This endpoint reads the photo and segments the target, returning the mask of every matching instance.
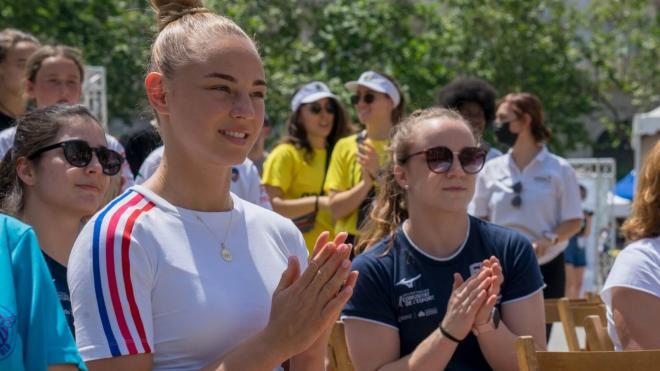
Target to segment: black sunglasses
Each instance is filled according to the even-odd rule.
[[[455,153],[445,146],[438,146],[408,155],[408,156],[401,160],[403,164],[410,158],[421,154],[425,155],[428,168],[433,172],[440,174],[448,172],[451,168],[453,163],[454,156],[456,154],[463,170],[469,174],[476,174],[483,168],[486,157],[486,150],[478,147],[466,147]]]
[[[365,104],[370,104],[374,102],[375,100],[375,95],[372,93],[367,93],[362,96],[357,94],[351,96],[351,104],[356,105],[361,101],[359,100],[363,100]]]
[[[514,184],[512,188],[515,194],[515,195],[511,201],[511,205],[516,208],[520,208],[522,204],[522,200],[521,193],[523,189],[522,183],[519,180],[518,182]]]
[[[316,115],[319,115],[322,111],[324,108],[327,114],[335,114],[337,110],[337,107],[335,103],[331,101],[330,101],[324,106],[326,107],[322,107],[321,104],[317,102],[311,103],[309,107],[311,112]]]
[[[40,148],[32,153],[27,158],[31,160],[43,153],[58,148],[63,148],[64,156],[68,163],[73,166],[81,168],[86,167],[92,160],[93,153],[95,152],[101,166],[104,174],[110,176],[115,175],[121,170],[121,166],[124,160],[123,156],[117,152],[102,146],[94,148],[89,145],[86,141],[77,139],[65,141]]]

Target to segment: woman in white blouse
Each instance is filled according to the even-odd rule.
[[[474,199],[474,215],[521,232],[531,240],[547,286],[544,291],[544,298],[563,297],[565,288],[565,267],[562,253],[571,237],[579,231],[582,216],[579,187],[574,170],[566,160],[548,151],[545,143],[551,139],[551,131],[544,125],[542,104],[537,97],[529,93],[510,93],[499,101],[496,114],[495,131],[497,140],[511,148],[506,154],[496,158],[486,164],[478,179]]]

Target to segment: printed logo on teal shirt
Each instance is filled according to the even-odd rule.
[[[12,352],[15,347],[15,343],[17,336],[17,319],[16,314],[6,307],[0,305],[0,360],[7,358]]]

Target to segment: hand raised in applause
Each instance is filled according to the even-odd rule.
[[[345,244],[346,233],[340,233],[333,242],[328,243],[328,233],[324,232],[317,239],[313,255],[306,270],[300,275],[300,264],[294,256],[289,258],[288,266],[274,292],[269,322],[264,330],[274,347],[280,347],[287,359],[309,348],[337,319],[341,310],[352,294],[358,274],[350,271],[351,264],[349,260],[350,246]]]
[[[376,179],[379,173],[380,166],[378,154],[376,150],[371,144],[365,143],[361,143],[358,148],[357,157],[357,162],[361,165],[362,169],[362,178],[365,179],[369,178],[372,179]]]
[[[491,258],[482,261],[482,269],[486,268],[491,270],[491,284],[487,291],[486,300],[477,313],[475,320],[475,325],[481,325],[487,323],[490,319],[494,307],[497,301],[497,298],[500,292],[501,286],[504,280],[502,269],[498,259],[494,256],[489,257]]]
[[[447,310],[441,324],[444,330],[457,339],[461,339],[465,338],[473,326],[476,316],[486,299],[488,290],[493,280],[491,268],[487,268],[483,267],[478,274],[471,276],[468,280],[464,281],[459,273],[454,273],[454,278],[453,289],[447,306]]]

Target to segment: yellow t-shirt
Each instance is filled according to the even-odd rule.
[[[326,192],[332,191],[339,192],[349,190],[362,180],[361,170],[361,166],[357,161],[357,136],[361,134],[356,134],[340,139],[336,144],[333,150],[330,164],[324,187]],[[358,221],[358,209],[356,208],[352,213],[336,222],[335,227],[335,232],[338,233],[344,231],[354,235],[359,235],[357,223]],[[365,142],[373,146],[378,154],[380,166],[384,166],[387,156],[387,150],[389,146],[389,140],[378,140],[366,139]]]
[[[309,161],[305,159],[305,151],[290,144],[279,144],[268,156],[264,164],[263,171],[262,184],[279,188],[283,191],[285,199],[294,199],[316,195],[320,195],[326,163],[327,150],[323,149],[314,149],[313,154]],[[316,216],[314,229],[303,234],[308,249],[311,254],[318,236],[323,231],[330,231],[332,239],[334,235],[331,213],[327,210],[319,210]]]

